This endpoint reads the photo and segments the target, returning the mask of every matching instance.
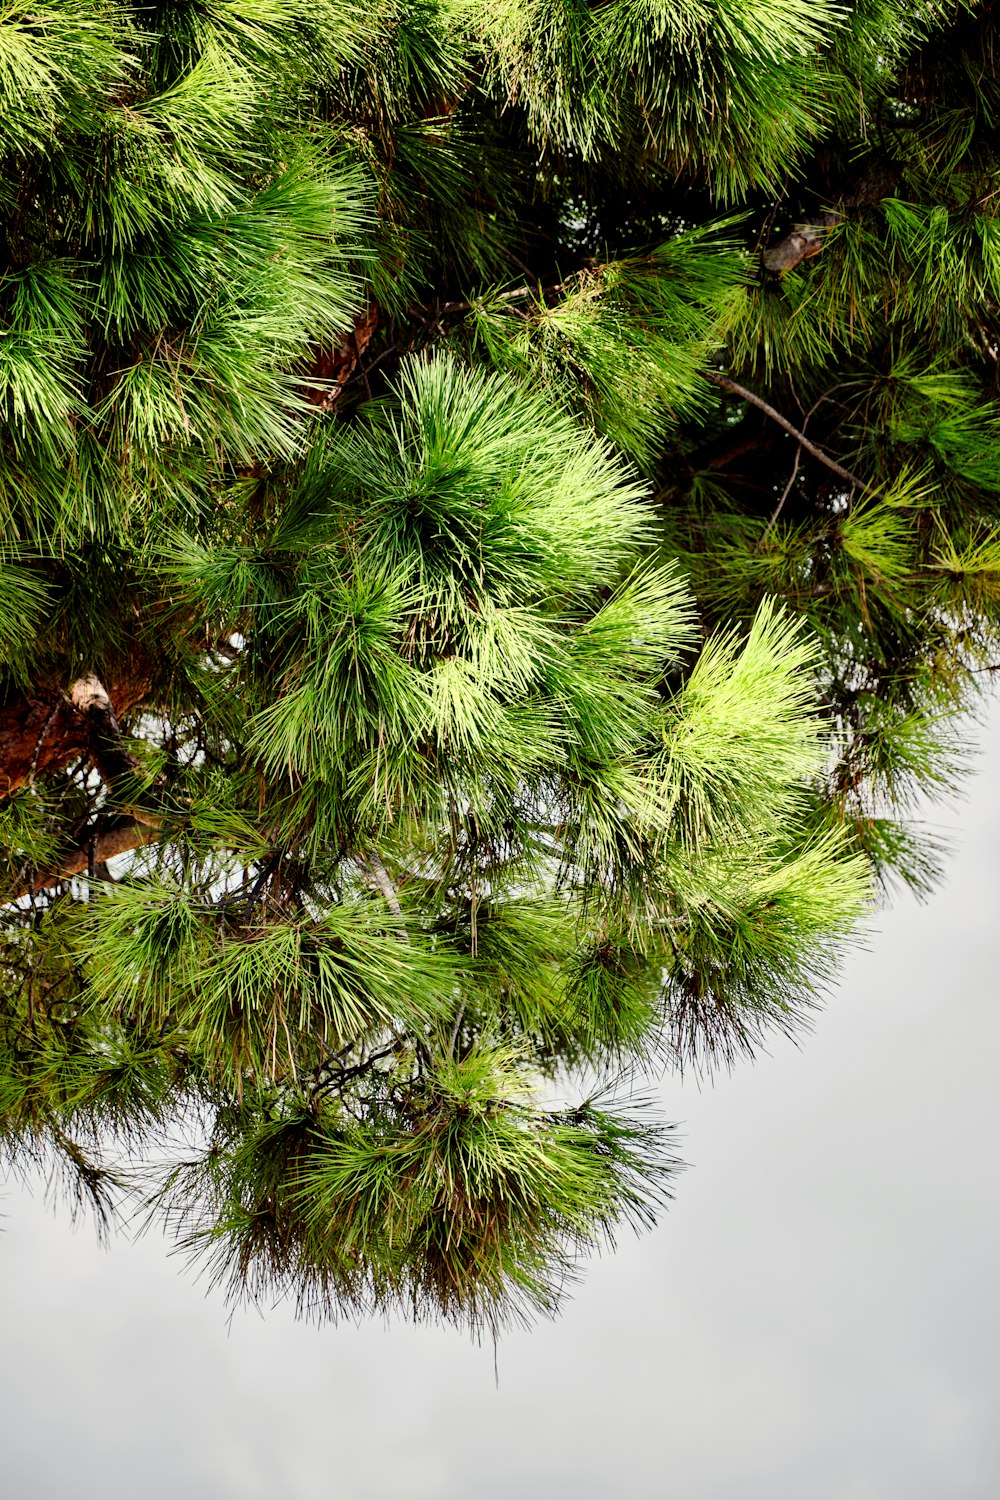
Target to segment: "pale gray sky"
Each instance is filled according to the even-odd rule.
[[[947,884],[926,907],[901,898],[857,957],[801,1050],[779,1042],[771,1055],[704,1090],[664,1083],[666,1113],[682,1122],[688,1170],[658,1231],[594,1263],[559,1321],[502,1341],[495,1388],[492,1351],[440,1330],[302,1327],[286,1309],[228,1320],[220,1298],[205,1294],[154,1239],[101,1251],[87,1225],[78,1230],[14,1188],[5,1191],[0,1239],[0,1500],[495,1500],[992,1500],[1000,1491],[1000,1205],[998,1199],[1000,1028],[997,931],[1000,914],[1000,712],[994,716],[967,802],[937,823],[956,830]]]

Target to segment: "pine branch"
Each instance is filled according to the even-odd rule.
[[[392,1310],[495,1329],[509,1315],[554,1308],[575,1255],[664,1200],[656,1133],[588,1102],[549,1114],[534,1081],[577,1070],[623,1077],[633,1061],[675,1048],[675,1064],[733,1059],[807,1017],[839,946],[866,907],[868,869],[916,869],[906,842],[862,814],[933,779],[944,697],[996,672],[1000,629],[995,16],[980,41],[961,23],[885,0],[876,26],[835,8],[750,0],[735,32],[704,7],[689,48],[640,7],[576,7],[573,38],[542,39],[525,7],[270,7],[265,28],[200,6],[196,27],[146,17],[155,67],[136,72],[130,33],[113,6],[79,25],[68,0],[22,31],[5,78],[9,187],[0,215],[11,274],[0,299],[6,422],[0,442],[0,865],[6,882],[8,1002],[28,1052],[0,1079],[0,1134],[28,1152],[50,1116],[53,1138],[85,1195],[113,1185],[99,1174],[110,1147],[145,1135],[192,1091],[222,1102],[203,1164],[170,1174],[186,1243],[205,1245],[237,1295],[289,1292],[303,1311]],[[843,496],[892,492],[914,466],[936,477],[933,513],[920,504],[843,509]],[[97,894],[116,860],[130,867],[111,900],[63,900],[74,876]],[[783,509],[808,507],[815,520],[775,551]],[[814,426],[808,400],[837,398],[838,424]],[[867,487],[834,456],[853,455],[884,488]],[[768,369],[761,395],[727,374]]]
[[[761,259],[766,269],[776,273],[783,273],[794,268],[803,261],[819,254],[828,231],[842,216],[838,213],[826,212],[819,215],[814,222],[796,224],[790,233],[762,253]]]
[[[868,163],[861,176],[841,185],[834,209],[822,211],[810,221],[796,223],[788,234],[761,253],[761,261],[766,269],[781,275],[820,253],[830,229],[842,221],[849,210],[871,208],[896,187],[895,177],[887,176],[883,162]]]
[[[77,875],[85,874],[119,854],[133,851],[153,841],[158,837],[162,825],[158,822],[142,821],[136,816],[124,816],[103,832],[80,842],[66,853],[57,863],[25,880],[11,892],[1,898],[3,904],[10,904],[53,887]]]
[[[396,890],[378,853],[373,850],[366,850],[360,856],[360,860],[371,875],[373,884],[383,897],[389,909],[400,924],[404,921],[403,914]],[[409,943],[409,937],[404,926],[401,925],[400,942]]]
[[[92,759],[104,781],[110,786],[134,774],[140,767],[140,762],[127,749],[111,698],[101,681],[94,674],[88,674],[74,681],[69,690],[69,698],[72,705],[90,726],[89,747]]]
[[[776,409],[761,397],[730,378],[714,371],[704,371],[704,375],[709,382],[738,396],[760,410],[797,441],[800,446],[836,475],[863,492],[880,493],[876,489],[839,463],[812,441]]]

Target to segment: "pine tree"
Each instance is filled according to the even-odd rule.
[[[3,887],[0,1136],[11,1164],[45,1163],[103,1215],[137,1195],[238,1295],[290,1294],[309,1313],[395,1308],[486,1329],[555,1305],[583,1250],[658,1211],[676,1168],[670,1132],[627,1094],[643,1064],[710,1069],[806,1022],[876,877],[927,885],[934,860],[904,821],[915,790],[949,783],[960,761],[949,722],[992,664],[1000,586],[996,174],[998,89],[990,6],[892,0],[662,0],[347,3],[343,0],[187,0],[148,8],[93,0],[11,1],[0,18],[0,378],[5,426],[0,452],[0,754]]]

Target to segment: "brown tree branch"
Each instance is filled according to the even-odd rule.
[[[761,258],[766,269],[776,273],[782,273],[792,269],[803,261],[820,253],[825,238],[830,228],[841,219],[841,213],[825,212],[818,215],[814,222],[796,224],[788,235],[763,252]]]
[[[69,701],[90,726],[89,747],[91,758],[106,784],[110,786],[123,778],[127,778],[140,769],[140,762],[127,749],[112,701],[102,682],[91,673],[74,681],[69,690]]]
[[[705,378],[711,383],[740,397],[760,410],[797,441],[801,447],[834,473],[857,489],[874,493],[879,492],[843,466],[810,440],[781,413],[761,397],[730,378],[714,371],[704,371]]]
[[[42,871],[37,871],[17,888],[0,899],[5,904],[13,903],[27,895],[39,893],[75,876],[86,873],[95,866],[105,863],[116,855],[137,849],[155,840],[160,832],[160,827],[127,815],[95,838],[70,849],[54,866]]]
[[[378,853],[373,848],[359,852],[358,861],[371,877],[369,882],[382,896],[391,912],[400,924],[404,923],[403,913],[396,890]],[[409,937],[403,924],[399,934],[400,942],[409,943]]]

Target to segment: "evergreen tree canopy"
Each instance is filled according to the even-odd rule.
[[[958,0],[375,0],[170,0],[151,7],[101,0],[11,0],[0,13],[0,505],[0,1141],[11,1164],[45,1162],[103,1214],[136,1193],[239,1295],[289,1294],[309,1313],[395,1308],[486,1329],[555,1305],[582,1250],[657,1212],[676,1168],[669,1131],[626,1096],[637,1065],[712,1068],[805,1021],[876,880],[929,884],[935,856],[906,823],[915,793],[949,784],[961,765],[950,722],[993,668],[1000,600],[1000,241],[995,7]]]

